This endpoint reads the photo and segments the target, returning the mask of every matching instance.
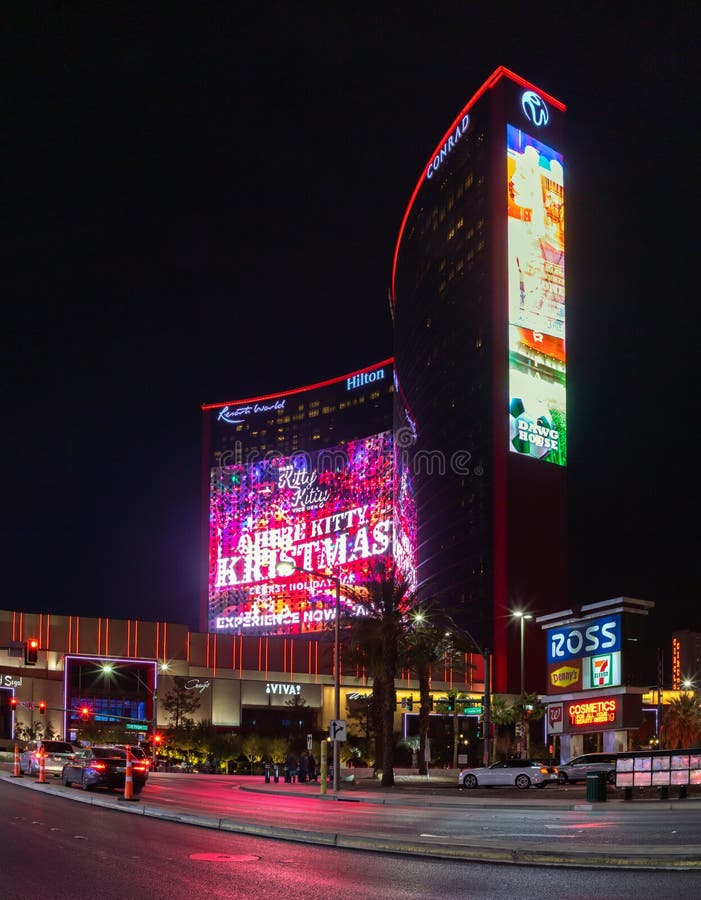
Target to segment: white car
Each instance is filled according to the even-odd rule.
[[[560,784],[573,783],[581,781],[586,781],[588,774],[604,772],[608,784],[616,785],[616,765],[617,753],[595,752],[574,757],[567,762],[558,766],[558,775]]]
[[[39,775],[40,762],[42,755],[44,760],[44,770],[46,776],[60,776],[64,765],[75,752],[71,743],[57,740],[38,740],[29,742],[25,750],[20,756],[19,763],[20,773],[35,777]]]
[[[504,786],[515,787],[522,790],[527,789],[532,785],[539,788],[543,788],[549,783],[558,783],[558,774],[556,768],[537,761],[526,759],[508,759],[483,768],[470,768],[461,770],[458,777],[459,787],[471,789],[482,787]]]

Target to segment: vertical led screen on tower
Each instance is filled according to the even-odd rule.
[[[518,128],[507,124],[508,255],[510,451],[564,466],[567,458],[566,426],[565,268],[563,156]]]
[[[324,577],[326,572],[340,577],[343,587],[341,602],[344,614],[362,614],[362,585],[369,580],[379,561],[390,562],[392,553],[392,515],[393,465],[391,432],[386,432],[333,448],[212,469],[210,491],[209,602],[208,626],[210,632],[285,634],[322,630],[335,616],[335,578]],[[297,567],[317,574],[295,572],[292,576],[278,577],[277,565],[281,560],[292,561]]]

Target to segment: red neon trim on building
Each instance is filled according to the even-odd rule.
[[[393,365],[394,361],[394,357],[390,357],[377,363],[335,378],[293,389],[245,399],[229,401],[220,403],[202,404],[202,411],[221,408],[227,406],[244,404],[284,397],[329,386],[343,381],[356,375],[365,373],[386,365]]]
[[[524,79],[502,66],[497,68],[494,72],[474,94],[457,116],[438,143],[436,148],[423,168],[402,220],[395,248],[391,277],[390,299],[393,309],[396,302],[395,285],[396,271],[400,246],[406,224],[417,195],[424,182],[427,167],[439,152],[448,138],[452,134],[464,115],[470,110],[486,91],[495,87],[502,77],[506,77],[526,89],[533,90],[549,103],[561,112],[566,111],[566,107],[563,103]]]

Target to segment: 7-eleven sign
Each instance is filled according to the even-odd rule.
[[[591,658],[591,681],[592,687],[602,687],[611,686],[613,682],[612,667],[612,654],[599,655]]]

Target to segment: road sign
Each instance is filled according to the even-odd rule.
[[[333,720],[330,722],[329,737],[330,741],[344,742],[347,740],[346,721],[344,720]]]

